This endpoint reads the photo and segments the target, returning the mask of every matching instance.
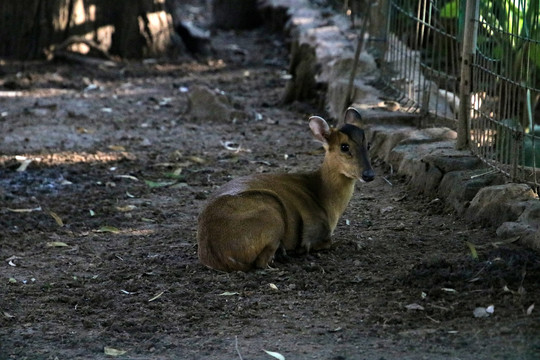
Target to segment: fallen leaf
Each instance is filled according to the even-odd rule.
[[[228,296],[241,295],[237,292],[224,292],[218,295],[219,296]]]
[[[35,208],[21,209],[17,209],[7,208],[8,211],[18,213],[28,213],[36,211],[41,211],[42,209],[41,207],[37,207]]]
[[[164,187],[172,185],[176,183],[175,181],[166,181],[158,182],[147,180],[145,180],[145,183],[151,188],[155,188]]]
[[[278,291],[278,288],[275,284],[271,283],[270,282],[269,287],[273,290]]]
[[[48,247],[68,247],[69,245],[63,242],[57,241],[53,241],[55,242],[49,242],[45,245]]]
[[[268,351],[263,349],[263,351],[264,351],[269,355],[279,360],[285,360],[285,358],[282,354],[275,352]]]
[[[130,175],[116,175],[115,178],[121,178],[128,179],[136,181],[139,181],[139,179],[134,176]]]
[[[4,317],[9,318],[13,318],[16,317],[12,315],[7,312],[3,312]]]
[[[382,214],[386,214],[384,213],[389,212],[393,210],[395,208],[392,206],[389,206],[385,207],[381,209],[380,208],[380,213]]]
[[[61,217],[54,212],[50,211],[49,210],[49,215],[53,218],[60,227],[64,226],[63,220],[60,218]]]
[[[125,206],[117,206],[116,209],[117,210],[121,212],[128,212],[132,211],[137,208],[135,205],[127,205]]]
[[[472,243],[467,241],[466,243],[470,250],[472,258],[476,260],[478,260],[478,256],[475,245]]]
[[[116,151],[124,151],[126,150],[124,146],[118,145],[110,145],[107,147],[111,150]]]
[[[26,171],[28,166],[30,165],[33,160],[34,159],[26,159],[22,161],[20,166],[15,170],[18,172],[22,172]]]
[[[77,127],[76,130],[77,133],[82,134],[91,134],[95,133],[95,130],[90,130],[86,128],[82,127]]]
[[[185,177],[181,175],[182,169],[183,168],[180,168],[172,172],[167,172],[163,174],[166,177],[172,179],[182,179]]]
[[[202,164],[206,163],[206,160],[200,157],[196,156],[190,156],[186,158],[188,159],[188,160],[195,163]]]
[[[528,308],[526,312],[528,314],[526,315],[531,315],[535,305],[533,304],[535,303],[531,304]]]
[[[119,356],[123,355],[128,352],[124,350],[121,350],[106,346],[105,348],[104,346],[104,351],[105,355],[114,356]]]
[[[442,291],[450,293],[456,293],[458,292],[454,289],[450,288],[441,288]]]
[[[412,303],[412,304],[405,305],[405,308],[409,310],[418,310],[423,311],[424,309],[424,307],[416,303]]]
[[[478,307],[474,309],[473,313],[474,317],[479,318],[487,317],[491,315],[490,314],[485,307]]]
[[[16,284],[17,282],[18,281],[14,278],[9,278],[8,282],[12,284]]]
[[[155,296],[148,300],[148,302],[151,302],[156,300],[164,294],[164,291],[161,292]]]
[[[114,233],[118,233],[121,231],[117,228],[112,226],[103,226],[96,230],[96,232],[101,232],[105,233],[106,232]]]

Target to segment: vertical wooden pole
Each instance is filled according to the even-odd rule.
[[[479,6],[480,0],[466,0],[465,18],[461,64],[461,70],[460,93],[459,95],[460,101],[458,116],[458,124],[457,128],[458,134],[456,145],[456,149],[467,149],[470,145],[470,117],[471,95],[472,63],[476,49],[478,28]]]

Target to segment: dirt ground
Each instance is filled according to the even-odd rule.
[[[0,359],[273,359],[264,350],[276,352],[290,359],[540,359],[540,256],[512,243],[498,244],[494,229],[474,227],[447,211],[440,200],[420,197],[408,191],[406,180],[392,173],[377,159],[372,159],[378,176],[372,183],[360,184],[333,237],[335,245],[327,251],[283,259],[270,270],[245,273],[219,273],[197,263],[196,226],[198,213],[209,193],[233,177],[258,172],[293,172],[317,168],[323,154],[310,135],[306,118],[312,114],[325,115],[309,104],[282,105],[281,99],[287,79],[287,47],[281,36],[259,29],[245,32],[217,32],[212,41],[215,54],[203,60],[184,56],[176,60],[125,64],[113,68],[64,63],[2,63],[0,83]],[[210,122],[192,117],[187,97],[196,84],[220,89],[232,100],[231,107],[243,116]],[[492,306],[490,316],[474,317],[475,308]],[[476,260],[468,244],[475,244]]]

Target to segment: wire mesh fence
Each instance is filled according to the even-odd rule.
[[[385,89],[401,102],[408,111],[418,113],[427,119],[427,125],[443,123],[462,132],[471,150],[487,164],[510,177],[513,181],[524,181],[540,188],[540,178],[536,171],[540,164],[540,0],[380,0],[388,5],[386,48],[382,70]],[[471,57],[463,56],[462,52],[466,43],[472,43]],[[458,117],[465,122],[465,127],[459,128]],[[466,81],[466,86],[459,87],[462,81]],[[463,79],[465,66],[467,79]]]
[[[472,90],[470,113],[471,127],[471,149],[488,164],[498,169],[513,179],[539,185],[536,168],[540,166],[540,138],[536,138],[540,133],[540,110],[538,101],[540,97],[540,49],[539,0],[534,0],[498,1],[496,8],[488,8],[485,3],[479,1],[478,16],[473,20],[478,24],[477,45],[472,65],[472,79],[474,86]]]
[[[447,120],[447,124],[452,127],[456,127],[457,111],[459,101],[457,95],[458,91],[459,63],[459,47],[458,36],[459,32],[458,19],[451,17],[444,12],[444,0],[421,1],[403,0],[391,0],[388,7],[388,21],[387,50],[384,58],[383,77],[386,89],[395,93],[408,111],[417,112],[434,120],[439,119]]]

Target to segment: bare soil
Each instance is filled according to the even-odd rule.
[[[177,60],[125,64],[115,68],[86,66],[80,64],[3,62],[0,83],[0,359],[101,359],[117,357],[121,359],[273,359],[262,349],[277,352],[290,359],[539,359],[540,351],[540,257],[534,252],[511,243],[499,244],[492,228],[474,227],[446,209],[440,200],[418,196],[409,191],[405,180],[373,158],[378,177],[372,183],[360,184],[333,237],[335,245],[327,251],[283,259],[267,270],[247,273],[220,273],[197,263],[196,226],[198,213],[210,193],[231,178],[257,172],[293,172],[317,168],[323,154],[308,132],[307,116],[319,112],[310,104],[281,104],[286,81],[287,48],[280,36],[263,29],[241,32],[216,32],[211,44],[216,53],[206,59],[181,58]],[[232,99],[232,107],[244,116],[212,122],[191,117],[188,104],[189,91],[197,84],[219,89]],[[474,309],[494,305],[490,316],[474,317]],[[477,260],[474,255],[467,243],[474,244]],[[32,160],[23,170],[24,158]]]

